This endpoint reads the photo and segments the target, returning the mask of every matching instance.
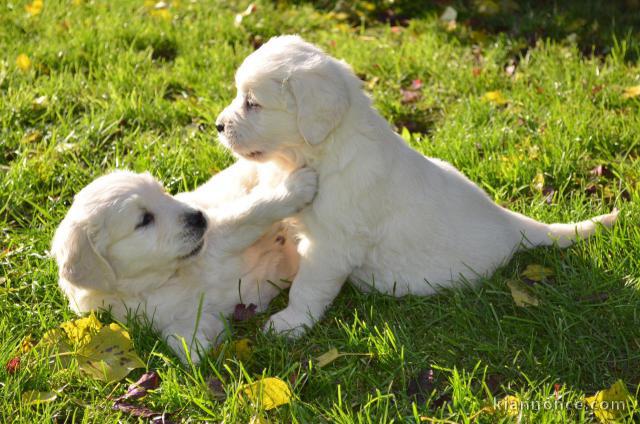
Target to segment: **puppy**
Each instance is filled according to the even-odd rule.
[[[216,120],[221,142],[245,160],[275,164],[283,170],[308,165],[319,171],[319,191],[314,203],[297,217],[301,224],[299,250],[301,259],[299,271],[291,287],[288,306],[270,318],[267,327],[296,336],[321,317],[348,277],[358,286],[400,296],[409,293],[429,295],[440,286],[451,286],[462,279],[473,281],[490,274],[522,247],[556,245],[566,248],[576,239],[593,234],[598,222],[610,227],[616,219],[616,212],[574,224],[544,224],[496,205],[483,191],[448,163],[424,156],[408,147],[371,105],[371,100],[362,90],[362,84],[347,64],[337,60],[297,36],[280,36],[272,39],[246,58],[236,73],[237,96]]]
[[[215,176],[206,184],[193,192],[170,196],[150,174],[116,171],[95,180],[77,194],[71,207],[55,234],[51,251],[59,267],[59,284],[75,312],[82,313],[100,308],[110,309],[117,319],[124,320],[129,312],[146,316],[184,362],[188,353],[183,350],[183,338],[190,350],[205,352],[224,330],[224,317],[230,314],[237,303],[256,304],[261,311],[297,272],[298,255],[288,229],[282,220],[297,212],[313,199],[317,186],[317,176],[309,167],[297,170],[274,185],[240,177],[243,164],[238,164]]]

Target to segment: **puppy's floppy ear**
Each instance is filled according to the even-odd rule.
[[[314,145],[318,144],[327,138],[330,132],[336,128],[349,107],[349,96],[347,87],[341,75],[344,71],[334,63],[326,62],[318,66],[314,66],[312,69],[296,70],[287,80],[288,84],[296,102],[297,112],[297,122],[299,131],[307,143]]]
[[[60,276],[76,286],[87,289],[106,290],[115,282],[115,274],[107,261],[99,253],[91,240],[87,227],[87,222],[65,219],[56,231],[52,245],[51,253],[56,258]]]

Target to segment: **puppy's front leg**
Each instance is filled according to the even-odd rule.
[[[321,318],[325,311],[331,304],[349,275],[352,268],[346,258],[348,254],[327,239],[321,240],[314,239],[313,244],[309,244],[303,239],[300,246],[301,256],[299,270],[291,286],[288,306],[281,311],[271,316],[265,325],[264,330],[272,329],[290,337],[297,337],[305,333],[305,327],[310,327]]]
[[[298,212],[312,201],[317,191],[317,175],[315,171],[309,168],[302,168],[295,171],[279,186],[274,189],[258,187],[250,194],[244,198],[227,205],[220,211],[215,211],[214,216],[218,234],[212,237],[217,242],[223,244],[223,249],[227,252],[233,254],[243,251],[254,243],[276,222],[291,216]]]

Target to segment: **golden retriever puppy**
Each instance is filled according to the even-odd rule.
[[[482,190],[451,165],[440,160],[426,157],[410,148],[371,105],[371,99],[362,91],[362,83],[347,64],[331,57],[318,48],[296,36],[280,36],[272,39],[246,58],[236,73],[237,96],[216,120],[220,140],[244,159],[285,169],[308,165],[317,170],[319,177],[319,192],[312,205],[300,214],[300,268],[292,285],[287,308],[272,316],[267,324],[279,332],[300,334],[322,316],[347,278],[364,288],[372,286],[377,290],[399,296],[409,293],[428,296],[441,286],[452,286],[462,279],[474,281],[491,273],[522,247],[550,245],[569,246],[575,239],[592,235],[598,222],[610,227],[616,219],[616,212],[573,224],[545,224],[496,205]]]
[[[55,233],[51,250],[59,268],[59,284],[75,312],[82,313],[101,308],[110,309],[117,319],[124,319],[128,312],[145,315],[182,360],[186,360],[182,339],[191,350],[205,351],[224,330],[224,317],[230,314],[237,303],[256,304],[261,311],[297,271],[299,258],[287,225],[282,220],[302,209],[313,199],[317,188],[317,175],[310,168],[302,168],[286,176],[280,175],[280,181],[261,183],[253,177],[249,179],[237,178],[244,164],[238,164],[215,176],[207,183],[195,191],[172,196],[148,173],[138,174],[126,171],[116,171],[96,179],[77,194],[71,207]]]

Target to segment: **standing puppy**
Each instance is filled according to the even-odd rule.
[[[245,59],[236,74],[237,96],[218,118],[217,125],[221,141],[241,157],[290,169],[307,164],[319,172],[319,192],[312,206],[301,213],[300,269],[291,287],[288,307],[272,316],[267,324],[279,332],[292,330],[295,336],[321,317],[348,277],[361,287],[372,286],[377,290],[399,296],[409,293],[430,295],[439,286],[451,286],[461,279],[474,280],[489,274],[506,261],[520,248],[557,244],[561,247],[569,246],[578,237],[586,237],[594,233],[597,221],[609,227],[616,220],[616,212],[574,224],[544,224],[496,205],[483,191],[448,163],[424,156],[408,147],[371,105],[371,100],[361,89],[361,82],[346,63],[336,60],[297,36],[281,36],[271,40]]]

